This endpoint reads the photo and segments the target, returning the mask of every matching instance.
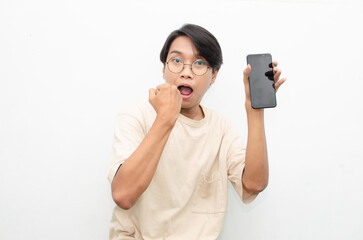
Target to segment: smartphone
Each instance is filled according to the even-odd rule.
[[[252,108],[256,109],[267,108],[272,108],[277,106],[276,98],[276,94],[275,90],[273,70],[272,57],[268,52],[264,54],[253,54],[247,55],[247,64],[251,64],[251,70],[249,78],[250,93],[251,99]]]

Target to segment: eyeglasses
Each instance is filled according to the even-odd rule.
[[[190,65],[191,67],[191,69],[194,75],[201,76],[205,74],[210,67],[207,63],[207,62],[201,59],[199,59],[195,60],[192,64],[185,64],[181,58],[179,57],[173,57],[166,62],[169,70],[174,73],[179,73],[183,71],[185,65]]]

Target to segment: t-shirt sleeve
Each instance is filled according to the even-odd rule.
[[[250,196],[243,196],[242,173],[244,169],[245,165],[245,155],[246,149],[241,137],[237,133],[232,127],[229,123],[226,133],[224,141],[228,143],[227,160],[227,173],[229,181],[231,182],[234,188],[241,199],[245,204],[251,203],[257,196],[257,193]]]
[[[118,114],[115,122],[113,143],[112,147],[111,162],[108,172],[108,179],[111,183],[118,169],[125,161],[137,148],[140,144],[144,137],[146,133],[145,132],[142,116],[142,114],[135,109],[130,111],[126,110]]]

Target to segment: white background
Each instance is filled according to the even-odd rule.
[[[250,205],[244,205],[230,187],[228,211],[220,240],[235,239],[363,239],[363,201],[362,112],[363,70],[362,1],[240,1],[236,0],[202,1],[94,1],[70,0],[56,1],[38,0],[28,1],[0,0],[0,240],[39,239],[83,239],[92,240],[107,239],[113,204],[106,175],[110,161],[114,122],[117,112],[129,103],[147,97],[149,88],[163,82],[159,53],[168,34],[186,23],[199,24],[213,33],[220,42],[224,56],[224,61],[215,85],[208,91],[203,101],[204,105],[228,116],[246,140],[246,124],[242,76],[246,54],[269,52],[280,64],[283,74],[288,80],[277,93],[278,107],[264,111],[270,163],[270,179],[268,188]]]

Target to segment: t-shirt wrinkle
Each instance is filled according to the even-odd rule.
[[[165,146],[151,183],[132,208],[128,210],[123,210],[116,205],[113,214],[110,227],[110,240],[123,239],[131,235],[136,239],[148,240],[165,238],[170,240],[183,239],[193,240],[208,239],[217,239],[222,227],[228,199],[228,179],[241,198],[243,194],[241,176],[244,168],[245,148],[240,138],[231,127],[231,123],[218,113],[201,105],[205,117],[200,120],[190,119],[180,114]],[[125,109],[119,114],[116,123],[114,144],[111,164],[108,176],[110,183],[118,168],[137,147],[150,129],[156,117],[155,111],[148,101]]]

